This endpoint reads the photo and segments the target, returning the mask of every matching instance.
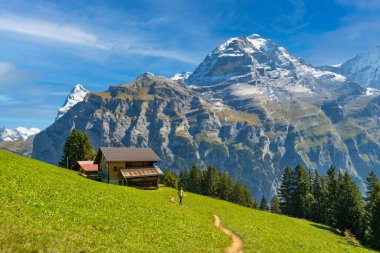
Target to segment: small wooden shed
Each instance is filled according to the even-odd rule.
[[[77,161],[73,167],[73,169],[78,171],[80,172],[82,176],[84,176],[95,179],[98,177],[98,165],[93,163],[95,162],[93,161]]]
[[[102,182],[113,184],[125,185],[144,188],[158,188],[158,177],[163,174],[159,167],[154,164],[161,160],[151,148],[136,148],[114,147],[101,147],[98,152],[94,162],[98,167],[99,175]]]

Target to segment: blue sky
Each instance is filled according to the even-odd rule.
[[[0,126],[16,127],[20,126],[46,128],[53,122],[59,107],[64,103],[66,96],[76,83],[80,83],[92,91],[106,90],[108,86],[129,82],[142,73],[149,72],[170,77],[177,72],[194,70],[207,54],[219,44],[231,37],[256,33],[266,38],[270,38],[293,54],[304,58],[307,62],[316,65],[341,63],[357,54],[368,51],[374,46],[380,44],[380,0],[284,0],[280,1],[258,0],[247,1],[241,0],[210,1],[172,0],[107,1],[103,0],[81,1],[64,0],[60,1],[0,1]]]

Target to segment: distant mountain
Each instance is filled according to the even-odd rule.
[[[4,127],[0,131],[0,150],[4,150],[26,156],[30,157],[32,152],[33,140],[36,134],[42,130],[36,128],[32,128],[28,129],[23,127],[19,127],[14,129],[11,129]]]
[[[342,64],[329,66],[321,66],[317,68],[324,70],[332,71],[343,75],[347,77],[351,80],[359,83],[367,87],[375,88],[380,90],[380,46],[377,46],[369,52],[364,54],[360,54],[347,61]]]
[[[14,141],[10,141],[0,142],[0,150],[4,150],[10,152],[18,154],[23,156],[30,157],[32,153],[33,143],[33,141],[31,140],[25,140],[27,141],[20,140],[16,140]]]
[[[10,129],[6,127],[3,127],[0,131],[0,142],[12,141],[21,140],[21,141],[32,140],[36,134],[40,132],[41,130],[37,128],[32,128],[28,129],[24,127],[18,127],[14,129]]]
[[[82,101],[89,91],[84,88],[81,84],[77,84],[71,91],[66,100],[64,104],[58,111],[58,112],[57,116],[55,120],[57,121],[60,118],[69,110],[75,105],[80,102]]]
[[[162,159],[160,166],[166,169],[177,170],[197,164],[203,166],[214,165],[221,170],[226,170],[235,180],[239,180],[250,187],[256,198],[275,194],[284,168],[288,165],[293,167],[298,163],[312,170],[318,170],[323,174],[331,164],[343,171],[348,171],[363,191],[363,181],[370,171],[380,168],[380,96],[376,90],[371,91],[339,74],[324,70],[319,70],[292,55],[284,48],[276,45],[273,41],[255,34],[247,37],[231,38],[214,49],[185,81],[187,85],[170,79],[146,73],[129,83],[111,87],[103,92],[91,92],[83,100],[69,110],[64,117],[37,135],[34,142],[33,157],[51,163],[57,163],[61,157],[64,143],[72,128],[87,132],[95,149],[101,146],[131,146],[152,147]]]
[[[184,81],[188,79],[188,78],[191,74],[191,72],[187,72],[183,71],[185,72],[178,73],[174,75],[171,79],[173,80],[177,80],[175,81],[179,80]]]

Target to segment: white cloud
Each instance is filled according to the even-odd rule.
[[[21,34],[39,37],[60,42],[80,45],[87,46],[104,49],[108,49],[112,46],[110,44],[99,41],[99,38],[94,34],[85,31],[78,27],[71,26],[40,20],[24,18],[24,17],[6,15],[2,15],[0,18],[0,30],[8,32],[20,33]]]
[[[149,45],[146,41],[147,39],[142,35],[133,34],[126,36],[115,35],[114,39],[111,40],[102,38],[96,34],[87,32],[83,28],[79,27],[70,26],[64,23],[57,23],[49,21],[36,19],[32,19],[19,16],[2,14],[4,15],[0,15],[0,31],[16,33],[27,36],[31,36],[43,39],[55,41],[68,44],[97,48],[124,54],[132,54],[144,56],[149,56],[173,59],[193,64],[199,63],[199,59],[195,59],[192,55],[187,55],[175,50],[170,50],[163,48],[161,44],[153,45]],[[2,69],[5,69],[5,66],[0,65],[0,76],[2,73]],[[131,46],[131,41],[134,41]]]

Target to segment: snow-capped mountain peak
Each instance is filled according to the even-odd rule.
[[[264,85],[281,86],[283,87],[296,85],[307,86],[311,89],[318,88],[317,81],[312,81],[315,79],[323,79],[323,82],[328,81],[332,83],[343,82],[347,79],[341,75],[331,72],[318,70],[307,64],[301,59],[292,55],[283,47],[277,46],[273,40],[263,38],[257,34],[253,34],[247,37],[242,36],[229,39],[214,49],[188,78],[185,83],[201,86],[208,86],[218,84],[228,84],[245,83],[258,85]]]
[[[261,36],[257,34],[253,34],[247,37],[248,41],[250,41],[259,51],[260,49],[260,48],[266,44],[267,40],[261,37]]]
[[[36,128],[32,128],[28,129],[24,127],[18,127],[14,129],[6,128],[8,127],[3,127],[0,132],[0,142],[9,141],[22,140],[24,141],[32,139],[34,136],[35,135],[41,131],[40,129]]]
[[[84,88],[81,84],[77,84],[72,90],[68,96],[64,104],[58,111],[57,118],[56,116],[56,121],[60,118],[69,110],[75,105],[80,102],[82,102],[89,91]]]
[[[84,85],[78,84],[76,84],[71,93],[78,93],[82,91],[89,92],[82,86]]]

